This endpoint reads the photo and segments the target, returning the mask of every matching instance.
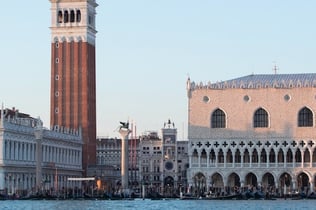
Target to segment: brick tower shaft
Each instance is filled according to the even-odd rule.
[[[51,87],[50,120],[51,126],[60,126],[73,129],[82,129],[83,147],[83,155],[82,160],[83,168],[86,172],[88,165],[95,165],[96,161],[96,67],[95,38],[97,33],[95,29],[95,17],[96,13],[95,8],[98,6],[94,0],[50,0],[51,4],[51,33],[52,37],[51,42]]]

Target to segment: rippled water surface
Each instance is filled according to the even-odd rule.
[[[9,200],[5,201],[0,201],[0,210],[4,209],[13,210],[17,209],[30,210],[86,210],[113,209],[126,209],[137,210],[141,209],[150,210],[180,210],[189,209],[193,210],[198,209],[198,210],[215,209],[232,209],[236,210],[240,209],[244,210],[249,209],[263,210],[270,209],[284,209],[289,210],[300,209],[316,209],[316,200],[274,200],[270,201],[266,200],[230,200],[226,201],[206,200],[140,200],[106,201],[108,200],[77,200],[55,201],[18,201],[20,200],[13,201]]]

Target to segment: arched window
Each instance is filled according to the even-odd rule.
[[[77,22],[81,22],[81,14],[80,10],[77,10],[76,19]]]
[[[63,19],[63,16],[62,11],[58,11],[58,23],[62,23]]]
[[[226,117],[225,113],[221,110],[220,109],[216,109],[212,114],[211,119],[211,128],[225,128],[226,126]]]
[[[69,21],[69,15],[68,11],[65,11],[64,14],[64,23],[68,23]]]
[[[306,107],[302,108],[299,112],[298,117],[298,126],[301,127],[312,127],[313,125],[313,114],[311,110]]]
[[[268,127],[268,120],[269,122],[268,118],[268,114],[264,109],[260,108],[258,109],[257,110],[254,115],[253,121],[254,125],[255,128],[260,127]]]
[[[74,10],[71,10],[70,13],[70,22],[75,22],[75,14]]]

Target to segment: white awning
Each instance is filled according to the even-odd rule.
[[[84,178],[67,178],[68,181],[88,181],[95,180],[95,177],[88,177]]]

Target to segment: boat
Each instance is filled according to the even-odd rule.
[[[227,195],[213,196],[206,197],[203,199],[210,200],[239,200],[243,197],[242,196],[239,192],[238,194]]]

